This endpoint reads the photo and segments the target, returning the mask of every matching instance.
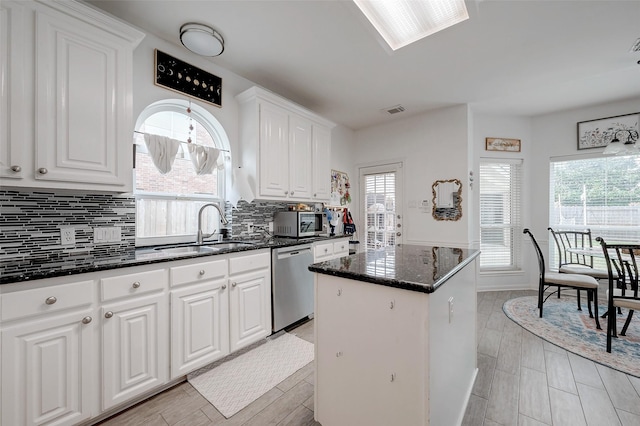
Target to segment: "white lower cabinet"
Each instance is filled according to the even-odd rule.
[[[230,259],[230,270],[229,280],[231,288],[229,296],[230,306],[230,350],[233,352],[271,334],[271,259],[270,250],[268,249],[255,254],[239,255]]]
[[[90,280],[69,283],[62,277],[55,287],[37,287],[37,282],[30,283],[25,290],[0,295],[0,328],[1,394],[2,398],[0,424],[7,425],[38,425],[42,424],[71,425],[92,417],[92,396],[94,392],[95,360],[98,354],[97,347],[95,312],[92,306],[95,282]],[[3,292],[12,286],[2,286]]]
[[[314,245],[314,263],[321,262],[346,256],[349,254],[349,238],[340,238],[327,241],[316,242]]]
[[[167,379],[168,354],[167,349],[168,328],[167,317],[167,302],[165,294],[159,293],[149,296],[144,296],[133,299],[116,302],[103,306],[101,312],[103,319],[102,333],[103,337],[102,386],[103,392],[102,409],[106,410],[165,383]]]
[[[112,412],[148,395],[180,377],[271,334],[271,290],[270,248],[247,252],[192,259],[78,275],[73,282],[61,277],[0,286],[0,425],[73,425],[87,422],[103,413]]]
[[[229,354],[229,311],[227,278],[228,274],[227,259],[170,268],[171,283],[171,379],[183,376],[194,370],[217,360]]]
[[[95,333],[92,321],[93,311],[89,309],[82,309],[71,313],[46,315],[37,320],[25,321],[2,330],[2,415],[0,423],[4,425],[38,425],[43,424],[72,425],[92,417],[91,397],[94,387],[92,379],[93,359],[97,356]]]

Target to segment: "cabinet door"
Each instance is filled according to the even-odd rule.
[[[233,352],[271,334],[271,308],[270,273],[267,269],[254,272],[242,274],[230,277],[231,288],[230,295],[230,350]]]
[[[36,133],[35,178],[40,180],[95,184],[107,186],[124,192],[130,190],[132,165],[130,115],[131,48],[126,42],[115,35],[63,13],[40,5],[36,11]]]
[[[0,6],[0,167],[0,177],[14,178],[22,178],[24,169],[26,166],[23,162],[23,147],[28,142],[25,133],[28,128],[25,87],[28,78],[33,76],[27,70],[25,59],[27,52],[20,43],[24,41],[27,35],[25,30],[28,26],[25,20],[25,9],[18,4],[4,1]]]
[[[289,129],[290,134],[289,155],[289,188],[290,190],[289,197],[295,199],[311,199],[312,171],[311,163],[312,159],[312,153],[311,122],[296,115],[292,114],[289,117],[290,126]]]
[[[260,104],[259,161],[259,170],[260,178],[259,187],[260,195],[285,199],[289,192],[289,139],[288,114],[286,110],[269,103],[264,102]]]
[[[95,356],[95,329],[91,320],[92,310],[83,310],[70,314],[45,317],[38,321],[26,321],[13,327],[5,328],[2,332],[2,402],[0,423],[7,425],[31,425],[42,424],[73,425],[91,417],[91,395],[98,391],[92,379],[93,363]]]
[[[101,310],[103,347],[103,363],[102,368],[103,392],[102,409],[105,410],[166,382],[168,366],[167,354],[168,328],[167,320],[168,314],[167,303],[165,293],[105,305]]]
[[[330,161],[331,143],[331,133],[330,129],[313,123],[312,132],[312,156],[313,184],[312,188],[313,192],[312,197],[315,200],[330,200],[331,173]]]
[[[227,278],[220,280],[213,280],[205,284],[177,290],[171,292],[171,354],[171,379],[179,377],[221,358],[229,353],[229,320]]]

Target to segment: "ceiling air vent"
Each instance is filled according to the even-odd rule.
[[[631,47],[630,52],[640,52],[640,38],[638,38]]]
[[[394,114],[399,113],[405,111],[405,108],[401,105],[397,105],[387,108],[383,109],[389,114]]]

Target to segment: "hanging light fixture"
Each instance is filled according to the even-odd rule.
[[[207,25],[196,23],[186,23],[180,27],[180,40],[183,45],[192,52],[202,56],[213,57],[220,55],[224,50],[224,39],[217,31]]]
[[[625,129],[626,130],[618,130],[614,132],[613,138],[607,146],[603,152],[603,154],[623,155],[640,154],[640,151],[636,145],[639,135],[638,131]],[[621,133],[624,135],[625,131],[627,134],[627,139],[623,144],[618,138],[618,134]]]

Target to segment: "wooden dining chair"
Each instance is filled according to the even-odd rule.
[[[558,273],[581,274],[590,276],[598,280],[604,280],[608,279],[608,271],[604,269],[593,268],[593,257],[585,254],[580,254],[570,251],[570,249],[588,249],[593,248],[593,244],[591,230],[587,229],[583,231],[569,230],[555,230],[550,227],[548,229],[551,233],[555,242],[558,254]],[[580,290],[577,290],[577,298],[578,310],[581,310],[581,297]],[[587,302],[590,310],[590,301],[589,297]],[[559,290],[557,295],[560,296]]]
[[[625,308],[629,310],[625,323],[620,333],[621,336],[625,336],[634,312],[640,308],[640,295],[638,289],[639,280],[637,258],[640,254],[640,243],[619,243],[609,244],[601,237],[596,238],[602,247],[607,266],[609,286],[607,292],[608,307],[607,336],[606,350],[611,353],[612,337],[618,337],[615,308]]]
[[[543,317],[543,306],[545,301],[552,295],[557,292],[562,288],[568,288],[586,290],[593,302],[595,314],[591,311],[591,306],[589,303],[589,313],[590,317],[595,318],[597,328],[601,329],[599,321],[597,296],[598,284],[595,278],[583,274],[555,273],[546,271],[544,256],[535,238],[529,229],[525,228],[523,233],[528,234],[531,239],[537,255],[539,267],[538,306],[540,313],[540,317]],[[551,287],[556,287],[557,289],[545,296],[545,292]]]

